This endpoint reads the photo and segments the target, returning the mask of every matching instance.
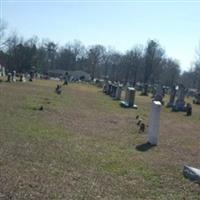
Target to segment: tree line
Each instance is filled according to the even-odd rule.
[[[140,45],[136,45],[131,49],[123,53],[107,48],[102,45],[94,45],[86,47],[79,41],[74,41],[63,46],[60,46],[53,41],[47,39],[40,41],[37,36],[26,40],[16,34],[6,37],[5,32],[6,26],[2,25],[0,28],[0,35],[1,39],[0,44],[0,63],[4,63],[8,71],[16,70],[17,72],[22,73],[30,71],[33,66],[34,66],[38,73],[48,73],[49,70],[59,69],[68,71],[77,70],[82,70],[88,72],[92,78],[103,78],[107,77],[113,81],[119,81],[125,83],[130,82],[133,86],[138,82],[146,84],[154,84],[161,83],[167,86],[173,86],[174,84],[183,83],[187,87],[200,89],[200,54],[194,65],[189,71],[186,71],[181,74],[180,66],[178,61],[167,56],[165,51],[161,46],[157,40],[148,40],[145,47]]]

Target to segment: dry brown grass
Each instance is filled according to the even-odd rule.
[[[32,83],[18,83],[14,84],[0,83],[0,108],[1,112],[0,119],[1,123],[0,130],[0,199],[128,199],[200,199],[200,186],[191,183],[182,176],[182,168],[185,163],[199,168],[200,148],[200,106],[193,105],[193,117],[185,117],[183,113],[172,113],[166,108],[162,108],[159,146],[143,151],[147,140],[147,134],[138,134],[135,117],[138,113],[147,123],[151,101],[149,97],[136,96],[136,104],[140,106],[138,110],[121,108],[118,101],[114,101],[102,93],[100,89],[93,86],[81,84],[72,84],[64,88],[61,96],[55,94],[54,90],[56,83],[52,81],[36,81]],[[40,105],[44,105],[44,111],[37,111]]]

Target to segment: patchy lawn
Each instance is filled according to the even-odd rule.
[[[200,187],[190,182],[181,175],[184,164],[200,167],[200,106],[193,104],[193,117],[187,117],[182,113],[173,113],[168,109],[162,106],[160,136],[160,143],[158,147],[148,148],[144,145],[148,139],[146,134],[138,134],[135,117],[138,113],[147,123],[151,101],[150,97],[136,96],[136,104],[140,106],[138,110],[121,108],[118,102],[103,94],[100,88],[85,84],[71,84],[63,88],[62,96],[54,93],[56,81],[37,81],[30,83],[0,83],[0,158],[0,199],[88,199],[188,199],[200,199]],[[44,111],[37,110],[43,104]]]

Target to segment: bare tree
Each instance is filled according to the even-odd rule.
[[[92,78],[94,78],[96,76],[96,72],[98,65],[100,65],[104,57],[104,55],[106,51],[105,47],[101,45],[96,45],[91,47],[90,46],[88,53],[88,61],[90,66],[90,70]]]
[[[144,90],[142,94],[145,95],[147,95],[148,84],[151,78],[151,82],[154,84],[156,76],[155,78],[156,73],[158,77],[157,78],[159,77],[161,71],[162,63],[164,55],[164,51],[160,46],[158,43],[153,40],[149,40],[151,41],[148,41],[147,46],[145,50],[145,56],[144,54],[145,60],[144,77],[145,90]]]
[[[5,31],[7,27],[7,23],[6,25],[5,21],[2,21],[4,20],[0,18],[0,51],[2,48],[3,50],[6,45],[7,41],[7,39],[5,37]]]

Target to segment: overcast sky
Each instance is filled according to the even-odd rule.
[[[70,1],[66,0],[58,1],[33,0],[19,1],[0,0],[1,4],[1,18],[8,23],[8,30],[15,31],[26,38],[36,35],[40,38],[48,38],[62,45],[75,39],[80,40],[84,45],[101,44],[107,47],[109,46],[119,51],[124,52],[129,49],[138,44],[146,45],[147,39],[154,39],[158,40],[168,56],[179,60],[183,70],[190,68],[191,63],[195,58],[195,50],[199,46],[200,38],[200,1],[169,1],[165,0],[161,1],[114,1],[110,0],[96,1]]]

